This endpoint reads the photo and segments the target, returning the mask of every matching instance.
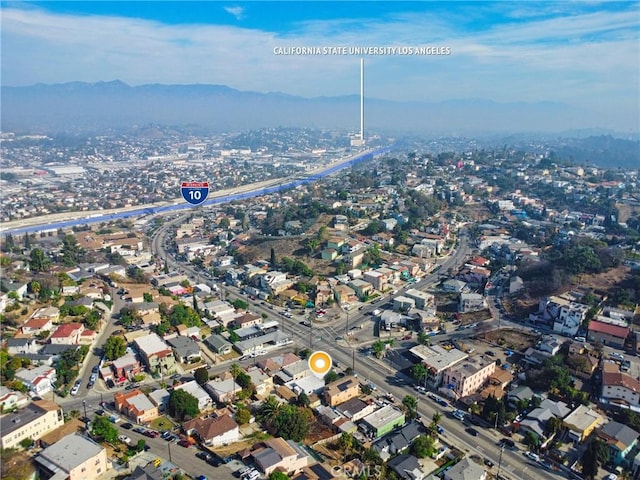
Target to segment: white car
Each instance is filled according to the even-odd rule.
[[[73,395],[77,395],[79,392],[80,387],[81,385],[81,381],[79,380],[77,380],[74,385],[70,392],[72,396]]]
[[[131,439],[128,436],[124,435],[119,435],[118,438],[120,441],[129,445],[131,443]]]
[[[419,393],[426,394],[427,392],[426,388],[422,386],[417,386],[416,389]]]
[[[540,460],[540,459],[539,455],[530,451],[526,451],[528,452],[525,452],[525,456],[534,461],[539,462]]]

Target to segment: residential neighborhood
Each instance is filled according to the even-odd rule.
[[[0,393],[2,444],[43,478],[197,478],[283,479],[328,479],[343,476],[411,480],[442,479],[637,478],[640,473],[640,362],[637,357],[640,326],[640,211],[636,171],[581,167],[544,153],[544,149],[489,151],[444,142],[436,154],[424,144],[409,150],[379,154],[342,172],[286,191],[276,191],[205,208],[2,237],[2,385]],[[5,213],[6,221],[54,212],[92,211],[133,206],[115,193],[124,191],[116,175],[126,176],[132,186],[145,177],[147,186],[137,198],[144,204],[168,200],[174,170],[187,161],[204,168],[218,161],[220,188],[231,188],[329,167],[332,158],[350,153],[347,147],[310,152],[303,137],[277,164],[269,150],[241,149],[232,139],[202,138],[185,152],[168,144],[153,156],[145,142],[130,144],[137,157],[128,167],[106,168],[109,159],[96,155],[75,170],[46,168],[40,180],[50,187],[71,172],[81,185],[86,171],[102,164],[101,192],[80,206],[69,191],[42,198],[34,194]],[[308,358],[319,350],[332,360],[319,375]],[[51,445],[42,440],[49,434],[59,439]],[[27,154],[17,145],[11,155]],[[27,175],[15,165],[14,175]]]

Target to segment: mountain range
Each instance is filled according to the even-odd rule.
[[[59,133],[63,131],[98,131],[148,124],[202,127],[211,131],[225,132],[267,127],[286,126],[347,129],[359,132],[360,100],[358,95],[307,98],[279,93],[262,93],[238,90],[222,85],[171,85],[153,84],[130,86],[118,80],[94,83],[74,82],[61,84],[22,86],[2,86],[1,127],[3,131],[38,133]],[[365,129],[397,133],[452,135],[477,135],[504,132],[554,132],[591,127],[582,123],[592,114],[567,104],[551,102],[525,103],[502,103],[481,99],[467,99],[424,102],[403,102],[365,98]]]

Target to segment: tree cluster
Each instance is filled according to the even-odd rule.
[[[198,406],[198,400],[194,396],[183,390],[179,390],[173,389],[170,395],[167,407],[168,413],[181,423],[184,420],[195,418],[200,412]]]
[[[258,409],[257,418],[267,429],[272,435],[282,437],[288,440],[302,441],[308,433],[309,428],[309,424],[313,419],[313,414],[306,408],[287,404],[281,405],[275,397],[271,396],[266,398]]]

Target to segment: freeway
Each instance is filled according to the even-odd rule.
[[[178,199],[172,201],[134,207],[127,209],[78,212],[71,212],[8,222],[4,222],[0,227],[0,235],[22,235],[26,233],[54,232],[60,229],[70,228],[76,226],[112,221],[137,216],[175,212],[190,209],[226,203],[289,190],[305,184],[314,182],[339,171],[375,157],[391,150],[391,146],[374,150],[368,150],[335,162],[327,167],[315,170],[303,178],[288,178],[271,180],[243,186],[230,190],[215,192],[202,204],[195,206]]]

